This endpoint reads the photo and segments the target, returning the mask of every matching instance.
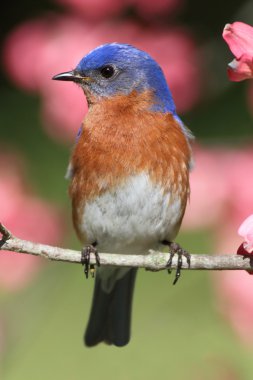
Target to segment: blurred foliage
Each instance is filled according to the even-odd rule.
[[[40,194],[46,197],[62,204],[66,203],[67,186],[67,182],[64,178],[70,153],[70,147],[63,146],[50,139],[43,131],[41,127],[39,104],[39,99],[33,96],[28,95],[11,87],[0,90],[0,95],[2,100],[0,106],[0,122],[3,127],[1,133],[2,143],[23,153],[26,160],[28,175],[36,189]],[[12,108],[15,104],[15,113]],[[64,187],[66,191],[62,191]]]
[[[199,141],[207,141],[218,144],[232,144],[236,145],[247,141],[252,140],[252,117],[249,113],[249,109],[246,102],[246,88],[248,84],[245,82],[238,85],[232,84],[223,92],[209,101],[204,103],[184,117],[185,123],[189,125],[194,134]]]
[[[214,306],[212,286],[208,272],[185,272],[176,287],[171,286],[173,278],[165,272],[155,273],[140,271],[137,281],[133,310],[132,339],[129,345],[122,349],[101,345],[93,349],[83,347],[82,334],[88,317],[94,280],[85,281],[80,266],[56,263],[45,264],[43,270],[30,287],[15,294],[0,293],[1,319],[5,329],[0,375],[5,380],[43,379],[80,380],[85,378],[131,380],[156,378],[163,379],[240,379],[251,380],[253,367],[251,358],[252,352],[241,345],[226,322],[219,317]],[[11,147],[23,153],[27,166],[27,176],[38,194],[64,207],[70,224],[70,210],[66,183],[64,176],[71,148],[58,144],[47,137],[40,125],[39,99],[13,88],[2,74],[0,111],[1,145]],[[247,141],[252,137],[252,119],[248,111],[245,98],[246,83],[231,84],[217,96],[204,100],[197,109],[184,116],[186,123],[192,129],[198,140],[235,143]],[[242,1],[230,1],[229,5],[216,0],[205,2],[198,0],[188,1],[176,20],[190,27],[200,42],[219,36],[225,23],[232,20]],[[58,7],[51,1],[22,0],[11,3],[1,21],[2,29],[1,35],[2,39],[17,23]],[[178,240],[191,252],[213,252],[211,231],[187,234],[181,234]],[[71,232],[65,244],[74,247],[81,247]]]

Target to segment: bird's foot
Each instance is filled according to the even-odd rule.
[[[81,263],[84,267],[84,273],[87,280],[90,272],[92,277],[94,278],[95,272],[95,266],[94,264],[90,264],[90,255],[93,254],[95,255],[96,264],[99,268],[100,264],[100,258],[97,250],[95,244],[91,244],[84,247],[81,252]]]
[[[187,261],[188,267],[190,267],[190,253],[189,253],[181,247],[178,243],[172,242],[162,242],[170,247],[170,257],[167,263],[167,267],[169,275],[171,273],[171,269],[173,257],[174,257],[176,253],[178,257],[178,259],[175,278],[174,280],[173,283],[174,286],[176,284],[181,275],[182,262],[182,258],[183,256],[185,257]]]

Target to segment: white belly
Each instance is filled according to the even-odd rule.
[[[146,174],[144,173],[131,177],[122,185],[113,191],[104,193],[103,195],[87,203],[81,211],[82,216],[81,229],[85,234],[89,243],[97,241],[99,252],[136,253],[143,253],[152,248],[157,247],[162,240],[172,240],[176,236],[182,214],[181,200],[179,196],[170,193],[164,194],[163,190],[160,186],[154,185]]]

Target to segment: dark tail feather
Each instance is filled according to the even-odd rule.
[[[84,339],[86,345],[90,347],[95,345],[103,341],[109,344],[113,344],[120,347],[125,345],[129,342],[130,336],[131,314],[133,291],[137,269],[131,269],[125,276],[116,282],[111,292],[107,293],[102,290],[101,279],[97,275],[95,282],[95,286],[90,316]]]

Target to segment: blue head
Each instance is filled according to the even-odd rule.
[[[153,91],[154,97],[154,105],[151,110],[162,112],[169,112],[176,115],[175,105],[170,91],[168,87],[163,73],[160,67],[150,55],[130,45],[124,44],[112,43],[100,46],[93,50],[80,61],[75,70],[57,75],[52,79],[63,80],[70,80],[79,83],[83,89],[85,93],[97,97],[110,97],[119,94],[128,94],[135,90],[141,92],[147,90]]]

